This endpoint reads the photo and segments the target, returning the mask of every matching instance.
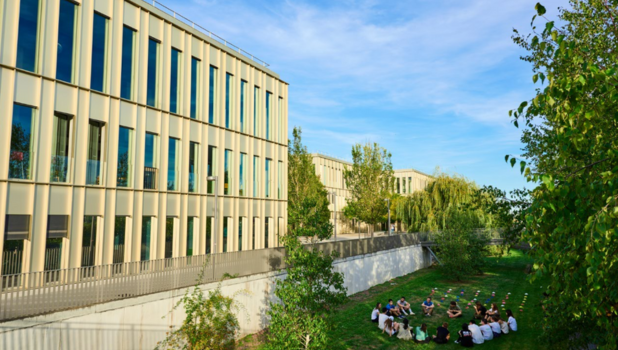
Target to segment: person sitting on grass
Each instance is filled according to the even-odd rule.
[[[406,340],[411,340],[414,338],[412,334],[412,329],[409,325],[409,321],[408,319],[404,319],[403,321],[403,325],[399,327],[399,331],[397,335],[398,340],[399,339]]]
[[[476,324],[474,319],[472,319],[469,323],[468,327],[470,331],[472,334],[473,342],[476,344],[481,344],[484,342],[484,338],[479,326],[477,325]]]
[[[508,323],[500,318],[499,317],[497,321],[499,324],[501,329],[501,333],[504,334],[508,334],[509,332],[509,328]]]
[[[442,326],[438,327],[437,330],[437,334],[434,336],[432,336],[434,342],[438,343],[439,344],[446,344],[450,338],[450,333],[448,330],[448,323],[443,323]]]
[[[398,307],[394,304],[392,299],[389,299],[387,306],[386,306],[388,311],[389,311],[391,316],[402,318],[404,318],[401,314],[401,313]]]
[[[434,309],[434,305],[431,297],[428,297],[422,304],[423,314],[424,312],[425,316],[431,316],[431,313],[432,315]]]
[[[461,309],[455,301],[451,301],[450,304],[449,308],[447,311],[449,318],[454,318],[461,317],[462,315],[462,311]]]
[[[506,315],[508,318],[507,320],[509,328],[512,331],[517,331],[517,322],[513,315],[512,311],[509,309],[506,310]]]
[[[399,324],[390,319],[387,319],[385,322],[383,332],[381,333],[385,333],[385,332],[390,336],[392,336],[396,334],[399,328]]]
[[[379,318],[381,306],[381,304],[379,301],[376,306],[373,310],[371,316],[371,322],[377,323],[379,322]]]
[[[493,338],[499,338],[501,334],[501,328],[499,323],[498,322],[498,317],[494,316],[489,324],[490,328],[491,327],[493,334]]]
[[[395,319],[391,316],[388,316],[387,313],[387,309],[384,307],[379,315],[378,322],[378,326],[380,330],[383,330],[384,328],[385,321],[389,319],[392,321]]]
[[[411,310],[410,304],[406,301],[405,302],[405,297],[402,296],[401,298],[397,303],[401,312],[406,315],[414,315],[414,314]]]
[[[492,302],[490,310],[487,310],[486,317],[485,317],[489,323],[490,322],[491,322],[494,316],[500,316],[499,310],[497,304],[493,303]]]
[[[463,323],[465,324],[462,324],[462,328],[458,333],[459,337],[457,341],[455,343],[459,344],[464,347],[471,347],[474,345],[473,341],[472,334],[469,329],[467,324]]]
[[[415,334],[415,342],[420,343],[429,343],[431,340],[427,333],[427,326],[424,322],[420,327],[416,327]]]
[[[484,320],[481,320],[481,326],[479,327],[482,333],[484,340],[492,340],[493,338],[493,332],[491,327],[486,319],[482,319]]]
[[[477,301],[475,307],[474,305],[475,313],[475,318],[480,319],[484,319],[486,316],[487,311],[486,307],[481,304],[481,302]]]

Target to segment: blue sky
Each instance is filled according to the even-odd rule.
[[[461,174],[481,185],[493,185],[508,190],[527,185],[517,169],[513,169],[503,161],[505,154],[521,154],[520,131],[511,124],[507,111],[535,94],[530,65],[518,58],[523,53],[511,40],[513,27],[527,33],[537,0],[409,0],[405,1],[339,0],[326,1],[230,0],[158,0],[176,11],[267,62],[289,85],[289,126],[302,126],[304,142],[310,150],[349,160],[351,146],[356,143],[377,142],[392,152],[394,168],[413,168],[432,174],[437,167],[444,171]],[[568,6],[567,0],[542,1],[551,17],[556,15],[558,6]]]

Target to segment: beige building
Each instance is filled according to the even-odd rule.
[[[402,169],[400,170],[394,170],[394,175],[395,181],[394,188],[394,192],[403,195],[410,194],[416,191],[424,190],[427,186],[433,179],[433,177],[421,172],[414,169]]]
[[[152,6],[152,2],[127,0],[0,0],[0,232],[4,233],[0,246],[3,256],[0,267],[5,274],[158,259],[271,247],[276,245],[287,224],[287,121],[288,85],[264,63],[222,42],[212,39],[211,35]],[[219,194],[218,227],[214,227],[214,193]],[[218,176],[218,189],[209,179]]]

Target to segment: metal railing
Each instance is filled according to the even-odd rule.
[[[192,27],[193,28],[198,30],[221,43],[225,46],[247,57],[265,67],[269,67],[270,65],[264,61],[260,59],[248,52],[229,42],[225,39],[215,34],[192,21],[185,17],[177,13],[173,10],[167,7],[161,3],[155,0],[142,0],[145,2],[160,10]]]
[[[144,189],[157,189],[157,180],[158,168],[144,167]]]

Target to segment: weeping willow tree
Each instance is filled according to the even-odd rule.
[[[491,215],[478,205],[479,188],[475,183],[468,180],[463,176],[440,173],[435,178],[424,190],[415,192],[408,196],[402,197],[397,201],[395,210],[398,218],[407,228],[407,232],[422,232],[443,230],[446,226],[447,214],[451,209],[460,209],[470,211],[478,228],[492,227]]]

